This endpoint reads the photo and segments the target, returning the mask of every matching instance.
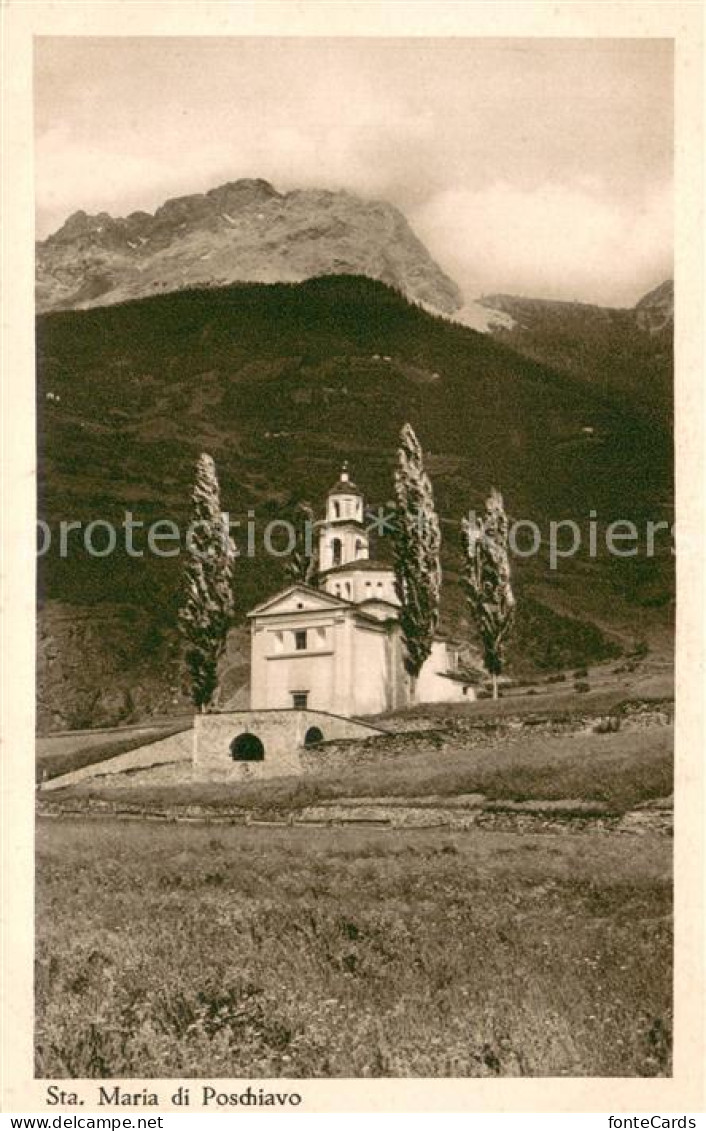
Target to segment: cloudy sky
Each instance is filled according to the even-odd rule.
[[[151,211],[170,196],[198,192],[241,177],[264,177],[281,190],[306,186],[340,188],[397,203],[439,263],[459,283],[468,298],[499,291],[627,306],[672,273],[672,45],[664,40],[320,39],[148,39],[42,38],[35,42],[37,236],[44,237],[76,209],[122,215],[139,208]]]

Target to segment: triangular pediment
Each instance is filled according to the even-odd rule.
[[[323,591],[302,584],[291,586],[275,595],[252,610],[248,615],[249,617],[278,615],[292,613],[323,611],[350,607],[350,603],[340,598]]]

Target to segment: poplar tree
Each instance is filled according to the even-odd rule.
[[[315,519],[312,507],[307,503],[300,503],[296,510],[294,526],[296,539],[294,548],[286,567],[286,573],[289,579],[294,582],[300,582],[313,588],[317,588],[319,577],[319,566],[318,551],[314,541]]]
[[[220,505],[220,491],[214,460],[204,452],[197,461],[195,479],[191,497],[192,510],[183,583],[184,595],[179,614],[179,624],[185,647],[184,654],[190,677],[192,698],[195,706],[203,713],[212,704],[218,681],[218,662],[225,648],[227,634],[233,619],[232,569],[235,552]]]
[[[405,667],[412,680],[412,699],[415,693],[416,681],[424,663],[431,653],[435,631],[438,625],[441,582],[440,550],[441,544],[440,526],[434,503],[432,485],[424,469],[422,449],[412,427],[407,422],[401,430],[397,467],[394,478],[396,505],[392,530],[395,589],[401,607],[399,618],[405,644]]]
[[[511,586],[508,547],[509,524],[500,492],[493,488],[486,502],[484,515],[462,521],[462,542],[465,564],[463,582],[468,604],[479,631],[483,650],[485,668],[492,679],[493,699],[498,697],[497,680],[503,669],[506,642],[513,627],[515,612],[515,600]]]

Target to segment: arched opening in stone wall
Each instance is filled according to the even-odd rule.
[[[306,732],[304,742],[305,746],[310,746],[323,741],[323,733],[319,727],[315,726],[310,726]]]
[[[255,735],[248,732],[244,732],[236,737],[230,744],[230,752],[231,756],[234,761],[260,761],[264,759],[264,746],[260,739]]]

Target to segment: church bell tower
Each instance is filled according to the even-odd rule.
[[[343,462],[339,480],[327,493],[325,525],[321,529],[319,545],[319,567],[322,572],[340,566],[350,565],[360,560],[369,558],[369,536],[364,524],[364,498],[359,488],[351,481],[347,462]]]

